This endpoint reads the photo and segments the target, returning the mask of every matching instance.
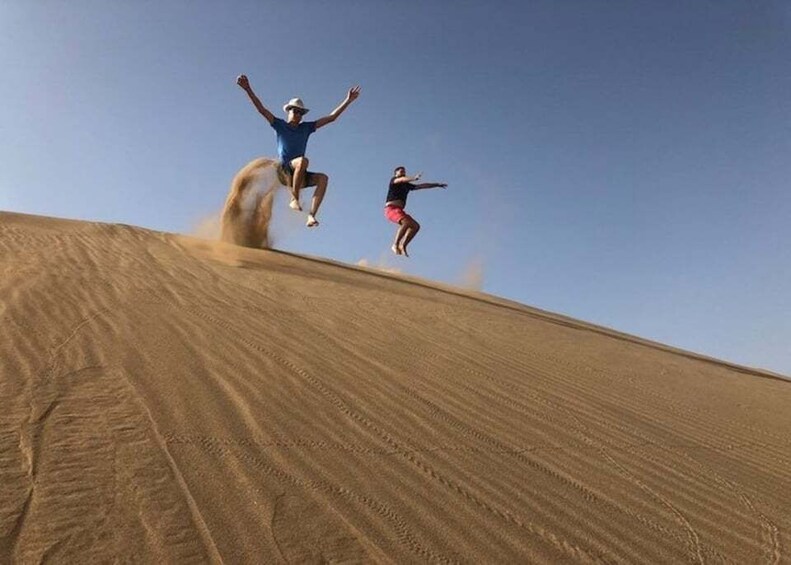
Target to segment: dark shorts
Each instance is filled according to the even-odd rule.
[[[289,187],[293,185],[293,169],[290,164],[282,162],[278,164],[277,171],[278,179],[281,184]],[[304,187],[316,186],[318,181],[317,177],[317,173],[310,171],[306,171]]]

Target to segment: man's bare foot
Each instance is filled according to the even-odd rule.
[[[319,225],[318,221],[313,214],[308,214],[308,218],[306,224],[307,227],[312,228],[310,227],[315,227]]]
[[[407,251],[407,247],[403,245],[399,245],[401,246],[398,246],[400,253],[399,254],[409,257],[409,255]]]
[[[403,254],[402,253],[400,247],[395,244],[394,243],[391,247],[391,251],[392,250],[394,254],[399,255]]]
[[[298,199],[292,196],[292,198],[289,204],[289,207],[293,210],[298,211],[302,211],[302,208],[300,204]]]

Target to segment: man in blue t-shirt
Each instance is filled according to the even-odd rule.
[[[318,173],[307,170],[309,161],[305,154],[308,138],[315,130],[335,121],[340,115],[360,95],[360,86],[355,86],[349,90],[344,101],[328,115],[312,122],[302,122],[303,117],[308,111],[300,98],[293,98],[282,107],[287,116],[286,121],[275,117],[260,101],[253,91],[246,76],[241,74],[237,79],[237,83],[248,95],[255,107],[268,121],[276,133],[278,151],[281,163],[278,171],[281,181],[290,188],[292,198],[289,205],[293,210],[302,211],[299,197],[301,189],[306,186],[316,186],[307,220],[307,227],[314,227],[318,225],[316,215],[325,193],[329,177],[323,173]]]

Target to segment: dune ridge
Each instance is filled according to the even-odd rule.
[[[0,213],[0,399],[0,562],[455,562],[788,563],[791,489],[791,382],[770,373],[715,360],[495,297],[403,276],[270,250],[258,250],[126,226]]]

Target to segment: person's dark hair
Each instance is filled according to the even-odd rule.
[[[393,174],[395,176],[399,170],[406,170],[404,166],[399,166],[394,169]]]

